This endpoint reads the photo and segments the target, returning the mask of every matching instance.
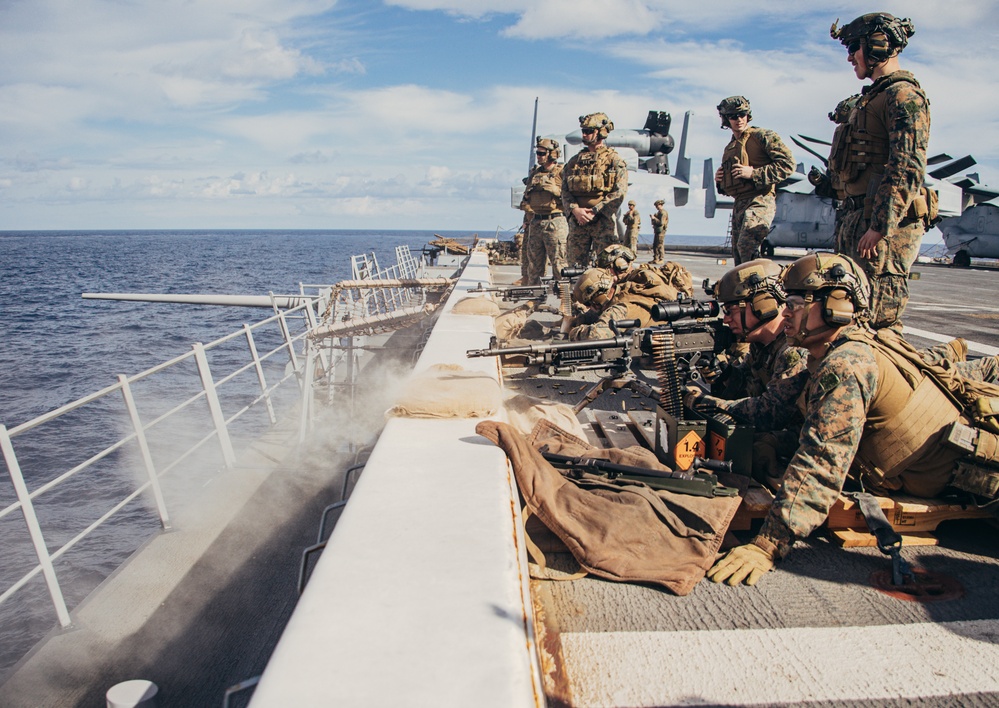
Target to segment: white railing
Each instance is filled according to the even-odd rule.
[[[41,572],[62,627],[70,626],[71,618],[53,563],[141,495],[152,494],[151,504],[164,530],[170,527],[170,518],[160,481],[214,439],[224,468],[233,468],[239,460],[231,432],[235,423],[253,410],[262,409],[268,426],[278,421],[275,398],[286,389],[301,412],[300,430],[308,429],[311,413],[310,396],[302,397],[302,391],[311,391],[311,375],[319,363],[320,350],[310,345],[306,335],[315,324],[314,303],[310,302],[282,312],[205,345],[196,342],[189,352],[133,376],[119,375],[115,384],[9,429],[0,424],[0,446],[17,500],[0,510],[0,520],[20,510],[24,518],[38,563],[0,594],[0,606]],[[51,552],[36,509],[42,497],[91,472],[95,486],[104,483],[97,464],[131,446],[141,460],[143,482],[116,501],[110,509]],[[126,414],[130,430],[119,439],[97,451],[78,464],[43,482],[38,471],[28,476],[38,485],[31,490],[18,456],[17,439],[36,429],[40,431],[87,407],[89,416],[77,416],[81,426],[95,424],[91,416],[103,415],[113,425]],[[142,416],[135,391],[137,385],[157,391],[180,388],[192,361],[200,384],[195,393],[157,414]],[[193,407],[205,404],[210,422],[205,432],[181,451],[165,460],[163,452],[169,448],[162,439],[153,441],[157,431],[170,438],[173,424],[183,422],[187,428],[193,418],[202,417]],[[245,363],[221,375],[210,365],[209,354],[240,340],[245,340]],[[243,389],[231,399],[245,398],[248,387],[239,377],[253,376],[258,393],[233,412],[227,413],[223,402],[223,387],[241,385]],[[269,336],[278,342],[260,354],[256,348],[259,337],[267,328],[279,330]],[[163,406],[162,393],[154,393],[150,407]],[[264,367],[277,372],[276,381],[269,382]],[[120,394],[121,400],[116,414],[113,400]],[[104,409],[102,413],[89,413],[95,405]],[[88,435],[82,427],[78,439]],[[290,325],[297,322],[295,334]],[[13,550],[7,544],[5,554]],[[282,363],[286,355],[290,364]]]
[[[275,315],[204,345],[194,344],[191,351],[133,376],[119,375],[117,383],[12,428],[0,424],[0,445],[16,500],[0,510],[0,521],[21,511],[37,563],[18,578],[4,577],[1,583],[11,583],[0,594],[0,608],[41,573],[61,627],[71,626],[70,610],[54,564],[141,496],[163,529],[170,528],[170,514],[161,481],[198,454],[211,456],[209,442],[216,441],[215,469],[231,469],[238,464],[240,447],[233,437],[258,437],[267,427],[275,425],[284,412],[298,407],[298,439],[303,441],[313,419],[314,395],[302,395],[318,387],[317,371],[326,387],[325,400],[330,401],[336,385],[354,386],[358,370],[354,337],[347,337],[318,344],[307,336],[317,325],[317,315],[329,305],[327,294],[333,286],[299,285],[305,303],[286,310],[275,309]],[[74,497],[82,489],[97,489],[110,508],[95,510],[84,529],[67,530],[57,513],[38,514],[48,496]],[[358,309],[384,313],[409,304],[410,288],[378,290],[356,290]],[[67,441],[87,441],[101,439],[80,455],[87,459],[53,475],[47,464],[37,465],[38,451],[44,449],[43,459],[70,457],[76,449],[50,449]],[[364,270],[365,279],[413,278],[419,266],[406,247],[397,248],[398,265],[382,270]],[[17,562],[31,564],[32,551],[0,534],[10,577]],[[139,469],[138,481],[119,490],[121,473]],[[92,510],[88,501],[73,499],[73,506]],[[378,266],[373,254],[363,262]],[[116,432],[94,435],[94,428]],[[260,354],[257,344],[266,343]]]

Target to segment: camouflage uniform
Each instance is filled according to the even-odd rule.
[[[623,221],[626,227],[624,244],[637,253],[638,240],[639,236],[641,219],[638,210],[634,208],[634,203],[632,202],[623,217]]]
[[[930,208],[923,190],[930,125],[929,101],[910,72],[898,70],[880,78],[865,88],[848,121],[848,145],[857,145],[855,154],[851,155],[849,147],[840,155],[830,154],[830,168],[838,172],[846,197],[842,205],[836,237],[836,251],[849,255],[865,269],[873,288],[870,325],[875,328],[889,327],[899,322],[909,298],[907,280],[910,268],[916,259]],[[858,251],[859,240],[869,228],[883,235],[873,259],[863,258]],[[863,155],[881,154],[875,163],[861,162]]]
[[[582,150],[567,161],[563,171],[562,206],[568,221],[567,261],[571,266],[582,267],[593,262],[594,254],[617,241],[614,217],[626,197],[628,180],[626,162],[612,149],[602,144],[594,151]],[[586,225],[579,224],[571,215],[573,209],[580,206],[593,208],[596,217]],[[592,177],[598,184],[590,190],[577,186]]]
[[[760,245],[768,234],[776,211],[775,186],[792,174],[796,166],[791,151],[775,132],[750,125],[739,139],[732,137],[723,154],[722,169],[729,170],[734,158],[755,168],[752,180],[739,179],[729,183],[729,177],[716,185],[719,192],[734,197],[731,232],[734,259],[737,264],[758,258],[760,254]]]
[[[660,263],[665,261],[664,237],[668,226],[669,217],[664,205],[660,204],[656,213],[651,216],[651,222],[653,227],[654,235],[652,251],[653,251],[653,262]]]
[[[525,285],[528,279],[530,270],[529,266],[530,248],[530,227],[533,214],[527,209],[525,212],[521,230],[521,235],[519,245],[519,255],[521,270],[521,277],[520,282]]]
[[[553,273],[557,277],[566,266],[566,246],[568,231],[567,221],[561,209],[562,165],[555,162],[547,172],[540,164],[531,169],[520,208],[531,214],[529,229],[530,238],[526,239],[527,271],[522,282],[526,285],[535,285],[540,283],[548,262],[552,263]]]
[[[797,450],[786,470],[781,489],[763,524],[756,543],[762,547],[773,544],[779,557],[786,555],[796,538],[804,538],[824,522],[850,474],[864,478],[866,486],[881,490],[900,490],[919,497],[937,496],[950,483],[960,453],[941,444],[944,424],[936,424],[942,419],[958,420],[959,412],[951,406],[949,410],[943,394],[919,401],[913,391],[924,378],[902,369],[879,353],[867,332],[855,326],[846,326],[820,359],[808,359],[807,369],[783,381],[784,404],[797,390],[803,392],[805,418]],[[916,433],[916,454],[908,455],[884,472],[870,459],[888,456],[897,450],[871,443],[885,427],[898,420],[904,407],[907,427],[914,428],[924,419],[932,423],[925,434]],[[768,412],[780,416],[775,407]]]
[[[575,319],[574,326],[569,333],[570,340],[600,339],[616,336],[609,325],[612,320],[638,319],[641,327],[649,326],[652,322],[651,309],[657,302],[677,299],[679,294],[692,295],[692,277],[683,266],[675,263],[667,263],[661,268],[642,267],[631,271],[618,282],[612,299],[603,310],[592,308]]]

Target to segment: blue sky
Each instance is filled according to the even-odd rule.
[[[540,97],[539,133],[563,135],[576,128],[578,115],[604,110],[619,128],[641,128],[650,109],[672,112],[677,139],[684,110],[694,110],[688,147],[697,187],[704,157],[718,157],[726,140],[713,107],[726,95],[745,94],[754,105],[754,123],[782,133],[830,137],[829,109],[859,88],[840,45],[828,37],[829,24],[878,9],[913,18],[917,30],[901,60],[920,79],[932,102],[931,152],[975,155],[983,182],[999,186],[999,97],[995,89],[997,6],[984,0],[866,3],[775,0],[766,3],[648,0],[400,0],[373,3],[356,0],[0,0],[0,229],[201,228],[390,228],[508,230],[517,226],[521,214],[510,207],[510,188],[526,174],[534,97]],[[693,190],[688,207],[671,209],[672,232],[723,235],[726,217],[703,219],[703,191]],[[652,175],[638,174],[629,190],[647,214],[655,197],[671,193]],[[817,161],[796,149],[807,166]]]

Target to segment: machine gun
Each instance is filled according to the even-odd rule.
[[[667,490],[671,492],[705,497],[736,496],[738,492],[737,488],[721,486],[715,472],[731,472],[732,465],[730,461],[712,460],[696,457],[688,472],[659,470],[618,464],[602,459],[574,457],[551,453],[543,446],[540,451],[545,459],[557,467],[568,469],[572,475],[577,477],[584,472],[607,476],[610,480],[619,479],[641,482],[654,489]]]
[[[520,285],[501,287],[485,287],[480,283],[477,288],[469,289],[468,293],[498,293],[503,301],[535,300],[545,300],[550,293],[561,297],[564,288],[571,285],[572,281],[583,273],[584,269],[572,268],[563,268],[559,277],[543,277],[540,285]]]
[[[671,393],[670,399],[678,401],[680,382],[698,384],[706,388],[705,369],[711,370],[717,366],[717,355],[724,351],[730,342],[730,333],[718,319],[682,321],[691,318],[718,317],[718,301],[681,300],[674,302],[660,302],[652,307],[652,319],[666,324],[638,329],[638,320],[619,320],[610,323],[614,337],[567,342],[548,342],[511,347],[499,347],[494,337],[490,342],[488,349],[474,349],[467,351],[467,357],[522,355],[527,366],[538,366],[542,373],[553,376],[581,371],[606,371],[610,379],[620,378],[630,373],[632,364],[636,358],[652,359],[662,385],[664,381]],[[591,402],[610,382],[600,382],[577,410]],[[652,389],[640,392],[659,398]]]

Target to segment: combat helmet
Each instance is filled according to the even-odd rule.
[[[802,296],[809,302],[822,300],[823,304],[822,318],[829,326],[837,327],[849,324],[856,315],[869,309],[871,298],[871,288],[867,277],[860,266],[846,255],[829,253],[813,253],[800,258],[787,267],[781,280],[788,296],[797,295]]]
[[[748,120],[752,120],[752,115],[750,102],[743,96],[731,96],[722,100],[717,107],[718,112],[721,119],[721,128],[730,128],[728,121],[728,116],[737,116],[746,115]]]
[[[665,201],[663,199],[659,199],[654,202],[654,206],[657,207],[665,205]]]
[[[622,244],[611,244],[605,248],[597,255],[596,262],[596,267],[601,269],[610,270],[619,276],[629,271],[632,263],[636,260],[636,254],[633,250]]]
[[[607,115],[601,112],[579,116],[580,128],[593,128],[598,130],[599,138],[606,139],[610,132],[614,130],[614,125]]]
[[[606,270],[599,268],[590,268],[579,277],[573,289],[572,298],[575,302],[591,307],[601,308],[608,303],[613,295],[614,279]]]
[[[729,271],[714,285],[714,295],[721,304],[737,303],[746,303],[758,319],[764,322],[776,318],[786,299],[786,294],[781,281],[782,267],[770,259],[756,259],[742,263]]]
[[[551,155],[557,160],[560,156],[560,145],[557,139],[545,138],[538,136],[536,139],[536,149],[543,149],[548,150]]]
[[[866,14],[841,27],[837,26],[838,20],[831,25],[830,36],[834,39],[838,39],[845,47],[854,52],[862,46],[869,66],[877,65],[896,55],[904,49],[910,37],[914,35],[914,25],[909,18],[900,19],[888,13],[879,12]]]

